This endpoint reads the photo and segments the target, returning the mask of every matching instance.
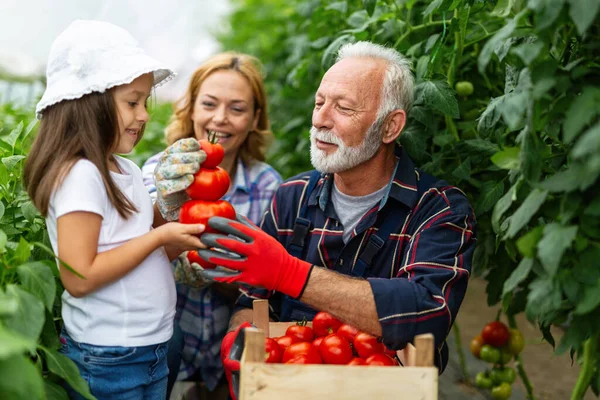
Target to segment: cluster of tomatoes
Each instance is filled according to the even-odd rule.
[[[507,365],[516,356],[524,349],[524,339],[522,333],[516,329],[509,329],[506,325],[499,321],[494,321],[486,324],[480,335],[473,338],[470,344],[470,350],[475,357],[492,364],[492,369],[477,374],[475,382],[476,386],[483,389],[489,389],[493,398],[497,400],[504,400],[510,398],[512,391],[511,385],[515,381],[516,375],[515,370]]]
[[[202,224],[206,225],[205,233],[215,231],[207,225],[209,217],[218,216],[234,219],[236,215],[233,206],[225,200],[220,200],[228,191],[230,184],[230,178],[225,170],[218,166],[224,158],[224,148],[218,143],[215,132],[210,132],[208,139],[200,139],[199,144],[207,156],[199,170],[194,176],[194,182],[185,190],[191,200],[184,203],[180,210],[179,221],[185,224]],[[200,264],[206,269],[215,268],[215,266],[206,262],[199,257],[196,251],[189,251],[188,256],[188,261]]]
[[[382,366],[393,366],[398,365],[395,351],[389,349],[374,336],[360,331],[351,325],[344,324],[327,312],[318,312],[312,322],[312,328],[306,325],[306,320],[289,327],[283,336],[272,338],[265,338],[265,362],[270,363],[305,364],[369,365]]]

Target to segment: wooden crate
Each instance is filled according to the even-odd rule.
[[[247,328],[245,346],[241,361],[239,399],[244,400],[304,400],[313,399],[342,400],[388,399],[400,398],[404,400],[437,400],[438,386],[438,370],[433,364],[433,334],[420,335],[415,338],[415,347],[411,346],[398,354],[406,367],[315,365],[270,364],[264,363],[264,338],[281,336],[289,326],[296,323],[277,323],[269,322],[268,304],[266,300],[255,300],[253,322],[257,328]]]

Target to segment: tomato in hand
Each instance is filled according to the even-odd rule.
[[[313,331],[316,337],[322,336],[326,336],[332,333],[335,333],[342,324],[339,320],[326,312],[322,311],[317,313],[313,319]]]
[[[319,346],[319,352],[325,364],[347,364],[353,357],[352,349],[349,342],[346,339],[339,335],[334,333],[329,335],[324,338]]]
[[[265,363],[277,363],[281,362],[283,351],[277,342],[272,338],[267,337],[265,340]]]
[[[296,357],[301,355],[305,355],[309,364],[322,364],[321,357],[319,351],[312,343],[306,342],[300,342],[298,343],[294,343],[287,347],[283,353],[282,362],[285,363],[290,360]]]
[[[189,251],[187,255],[187,258],[190,263],[194,263],[198,264],[203,267],[201,268],[208,269],[212,269],[216,268],[216,265],[207,261],[203,260],[198,254],[197,251],[193,250],[194,251]]]
[[[208,226],[208,219],[214,216],[219,216],[230,219],[235,219],[236,215],[235,210],[231,204],[223,200],[214,201],[196,200],[191,200],[184,203],[180,209],[179,222],[186,224],[205,224],[205,231],[202,233],[216,232],[215,230]]]
[[[298,342],[298,339],[295,337],[285,335],[280,337],[279,337],[273,339],[280,345],[280,347],[284,350],[292,344]]]
[[[359,332],[354,339],[353,344],[354,348],[359,356],[366,359],[371,355],[377,353],[383,353],[383,345],[379,342],[375,336],[363,332]]]
[[[483,345],[485,344],[482,336],[478,335],[471,340],[470,345],[470,350],[473,355],[477,358],[480,358],[480,352]]]
[[[194,180],[190,186],[186,190],[186,192],[191,199],[216,201],[225,195],[229,189],[230,183],[230,179],[228,174],[222,167],[211,168],[201,167],[195,175],[194,173]]]
[[[314,338],[314,334],[312,329],[309,326],[303,325],[303,322],[300,322],[295,325],[288,327],[285,334],[289,336],[294,336],[300,341],[308,342],[312,342]]]
[[[216,134],[212,130],[209,134],[208,140],[204,139],[199,140],[200,148],[205,152],[207,156],[205,160],[202,164],[203,167],[210,168],[214,168],[218,166],[222,161],[224,157],[224,149],[221,144],[216,141]]]
[[[346,364],[351,366],[355,365],[366,365],[365,360],[359,357],[354,357]]]
[[[342,324],[338,329],[336,333],[341,336],[343,337],[351,343],[352,343],[355,337],[360,331],[356,328],[348,324]]]
[[[507,327],[502,322],[498,321],[494,321],[487,324],[483,329],[481,334],[485,343],[491,345],[495,347],[502,347],[507,343],[509,339],[510,333]]]
[[[383,353],[375,353],[368,357],[365,361],[366,365],[379,366],[391,366],[398,365],[394,359]]]

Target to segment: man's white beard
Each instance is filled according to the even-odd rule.
[[[357,146],[347,146],[332,132],[328,130],[320,130],[312,126],[310,132],[311,148],[310,150],[311,162],[314,168],[323,173],[337,173],[349,170],[373,158],[383,142],[381,140],[383,135],[382,128],[385,118],[377,118],[369,128],[363,141]],[[337,145],[338,147],[333,154],[328,154],[324,151],[318,148],[316,144],[317,139],[320,141]]]

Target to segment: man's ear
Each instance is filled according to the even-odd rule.
[[[406,124],[406,120],[407,116],[405,111],[401,109],[398,109],[391,112],[387,117],[383,127],[383,135],[382,139],[383,143],[388,144],[396,141]]]

